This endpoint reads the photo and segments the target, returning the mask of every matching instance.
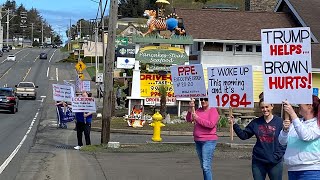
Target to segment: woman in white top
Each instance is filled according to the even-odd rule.
[[[299,105],[299,113],[302,117],[300,120],[291,105],[286,101],[284,101],[284,109],[289,115],[291,120],[285,119],[283,125],[283,129],[279,135],[279,142],[283,145],[288,145],[284,157],[284,162],[288,168],[288,172],[289,180],[320,180],[320,101],[318,97],[313,95],[313,104],[303,104]]]

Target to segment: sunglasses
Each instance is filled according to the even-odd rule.
[[[200,98],[200,101],[208,101],[208,98]]]

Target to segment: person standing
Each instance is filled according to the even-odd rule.
[[[270,180],[282,180],[282,176],[283,166],[282,159],[285,152],[286,147],[280,144],[277,139],[282,127],[283,119],[277,116],[272,114],[273,105],[264,102],[263,97],[259,103],[260,108],[263,114],[264,115],[253,120],[242,130],[238,124],[236,124],[233,116],[229,117],[229,123],[231,123],[235,132],[240,139],[245,140],[250,138],[255,135],[257,140],[254,146],[252,154],[252,172],[254,180],[265,180],[267,173]]]
[[[76,121],[76,126],[77,134],[78,146],[75,146],[74,149],[79,150],[80,150],[83,145],[82,138],[82,133],[84,133],[86,144],[87,145],[91,145],[90,135],[91,127],[92,116],[92,112],[77,112],[75,113]],[[83,92],[82,95],[82,97],[89,97],[88,93],[87,92]]]
[[[189,105],[189,110],[185,119],[189,122],[194,122],[194,129],[193,134],[197,153],[199,158],[204,180],[212,180],[213,178],[212,167],[212,163],[214,152],[217,142],[218,138],[217,133],[217,125],[219,118],[218,112],[216,108],[209,108],[208,98],[200,98],[201,104],[201,108],[195,110],[195,103],[193,99],[191,101]]]
[[[119,85],[117,88],[116,94],[116,98],[117,104],[119,107],[121,104],[122,91]]]
[[[299,104],[299,113],[302,117],[300,120],[292,107],[288,101],[284,101],[284,109],[290,116],[291,120],[285,119],[283,124],[283,128],[279,136],[279,142],[284,145],[288,145],[284,157],[284,162],[288,168],[288,174],[289,180],[320,180],[320,101],[317,96],[313,95],[313,100],[312,104]]]

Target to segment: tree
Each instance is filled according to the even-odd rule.
[[[167,109],[166,105],[167,91],[166,85],[159,85],[160,101],[160,113],[164,119],[166,117],[166,113]]]
[[[56,35],[53,40],[53,43],[57,45],[61,45],[62,43],[62,41],[60,35]]]

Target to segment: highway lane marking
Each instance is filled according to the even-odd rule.
[[[7,73],[8,75],[8,73],[12,68],[11,66],[0,78],[1,80]]]
[[[51,62],[52,58],[54,55],[54,53],[58,50],[56,49],[51,56],[49,60],[49,64]]]
[[[37,56],[34,61],[35,63],[39,57],[40,56]]]
[[[58,82],[58,68],[56,68],[56,79]]]
[[[37,111],[37,112],[34,117],[26,133],[19,144],[18,145],[15,149],[10,155],[4,162],[0,167],[0,174],[2,174],[2,173],[12,160],[18,152],[22,146],[27,137],[31,130],[39,114],[40,110],[40,107]]]
[[[49,75],[50,67],[48,67],[47,70],[47,78]]]
[[[22,49],[17,52],[13,54],[15,55],[19,53],[25,49]],[[5,62],[7,59],[4,59],[1,63],[1,64]]]
[[[31,70],[31,67],[30,67],[27,72],[22,81],[25,81],[26,77],[27,77]]]

